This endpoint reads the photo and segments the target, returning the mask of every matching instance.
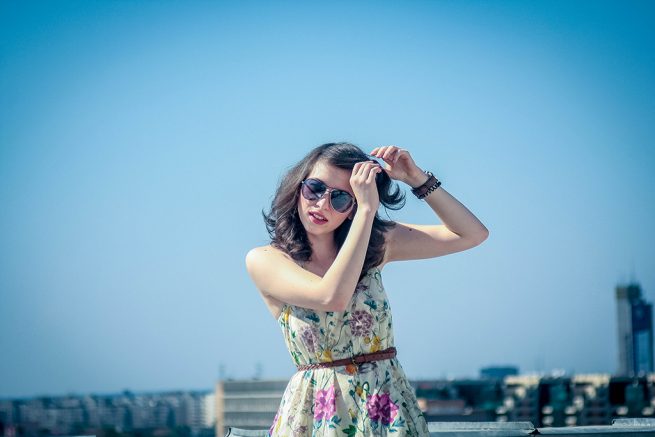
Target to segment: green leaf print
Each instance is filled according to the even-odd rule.
[[[376,310],[377,310],[377,303],[372,299],[367,299],[364,303],[370,307],[371,309]]]
[[[357,430],[357,429],[355,426],[351,425],[347,428],[342,429],[343,432],[348,436],[353,436],[356,434]]]

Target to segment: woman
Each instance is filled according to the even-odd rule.
[[[272,244],[250,250],[246,257],[247,269],[268,308],[281,326],[287,346],[298,371],[289,381],[269,435],[274,436],[370,436],[395,432],[397,436],[429,436],[427,424],[417,404],[416,397],[396,356],[389,303],[381,279],[381,269],[389,262],[436,257],[472,248],[488,238],[488,230],[471,212],[441,187],[441,183],[429,172],[422,171],[414,162],[408,151],[392,145],[373,149],[369,156],[351,143],[328,143],[314,149],[285,175],[278,188],[269,214],[263,213]],[[400,209],[404,203],[404,196],[391,180],[401,181],[413,187],[412,192],[427,203],[443,221],[444,225],[421,225],[398,223],[381,219],[377,213],[380,202],[389,209]],[[381,158],[383,165],[371,158]]]

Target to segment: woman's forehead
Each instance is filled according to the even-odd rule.
[[[349,192],[351,191],[350,182],[351,171],[320,162],[317,162],[307,178],[318,178],[330,187],[344,190]]]

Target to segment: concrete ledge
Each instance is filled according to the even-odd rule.
[[[266,437],[268,433],[268,430],[248,430],[230,427],[229,426],[225,437]]]
[[[614,421],[612,425],[602,426],[579,426],[569,427],[535,428],[531,422],[429,422],[428,427],[431,436],[444,437],[506,437],[544,435],[570,436],[572,437],[586,435],[618,437],[630,437],[655,436],[655,419],[637,418],[639,419],[619,419]],[[266,437],[269,430],[247,430],[229,427],[225,437]]]
[[[634,419],[617,419],[609,426],[584,426],[557,428],[541,428],[537,430],[537,435],[577,436],[583,435],[606,436],[610,436],[614,437],[625,436],[629,437],[634,436],[655,436],[655,419],[638,418]]]
[[[536,430],[534,426],[531,422],[428,422],[428,429],[431,435],[442,437],[454,437],[458,436],[469,437],[477,436],[494,437],[512,437],[533,435]]]

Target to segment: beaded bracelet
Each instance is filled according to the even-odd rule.
[[[424,171],[429,177],[425,183],[418,187],[411,189],[412,193],[417,196],[418,199],[423,199],[433,191],[437,189],[442,183],[429,171]]]

